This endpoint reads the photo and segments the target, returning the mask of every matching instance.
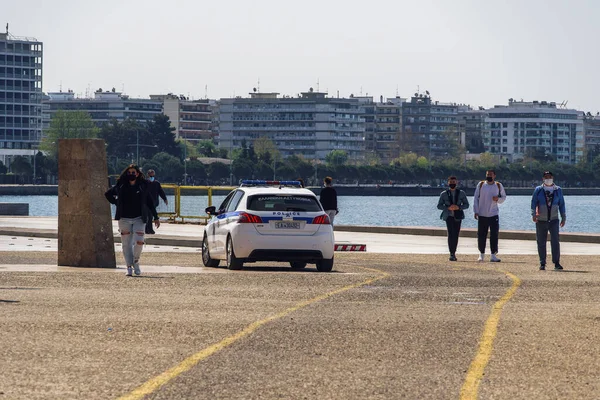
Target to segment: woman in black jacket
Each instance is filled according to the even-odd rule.
[[[119,220],[119,230],[121,234],[123,253],[127,267],[127,276],[132,276],[132,271],[137,275],[141,274],[139,263],[144,243],[145,226],[148,218],[153,218],[156,228],[160,227],[160,222],[153,200],[150,195],[144,175],[136,165],[130,164],[121,174],[115,185],[104,194],[109,202],[116,205],[115,220]]]

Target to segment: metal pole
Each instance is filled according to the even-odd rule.
[[[136,130],[136,154],[137,152],[136,159],[136,165],[140,166],[139,165],[139,130]]]
[[[187,185],[187,145],[186,134],[184,134],[184,185]]]
[[[36,182],[36,151],[34,148],[33,159],[33,183],[35,186]]]

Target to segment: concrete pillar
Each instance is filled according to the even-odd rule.
[[[58,179],[58,266],[65,266],[105,268],[116,268],[116,264],[110,204],[104,196],[107,186],[107,160],[104,140],[98,139],[59,139]]]

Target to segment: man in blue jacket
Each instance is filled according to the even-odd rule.
[[[563,270],[560,260],[559,226],[564,227],[566,220],[565,202],[561,188],[553,183],[553,174],[549,171],[543,172],[543,184],[535,188],[532,198],[531,205],[531,210],[533,222],[536,223],[536,235],[538,251],[540,262],[539,270],[545,270],[546,266],[546,246],[548,233],[550,231],[552,260],[555,266],[554,270]]]

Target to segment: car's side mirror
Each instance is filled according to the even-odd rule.
[[[206,214],[211,215],[217,215],[216,211],[216,207],[214,206],[210,206],[205,209]]]

